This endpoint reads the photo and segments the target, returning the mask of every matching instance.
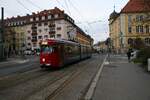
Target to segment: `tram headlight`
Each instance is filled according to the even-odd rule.
[[[45,58],[43,58],[42,61],[45,62]]]

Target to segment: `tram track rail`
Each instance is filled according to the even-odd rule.
[[[56,96],[57,97],[59,94],[60,93],[64,90],[62,89],[64,89],[75,79],[87,68],[87,65],[89,65],[93,63],[94,61],[93,59],[92,61],[87,63],[83,65],[82,70],[81,68],[77,70],[79,71],[75,71],[71,73],[70,77],[67,78],[59,87],[50,94],[47,96],[45,100],[54,100]]]
[[[38,73],[39,69],[38,70],[34,70],[29,72],[25,72],[25,75],[23,72],[22,77],[19,77],[19,79],[22,78],[30,73],[29,78],[25,79],[21,80],[23,81],[18,81],[17,83],[11,84],[4,87],[1,87],[1,89],[5,91],[6,88],[6,92],[3,93],[11,92],[15,92],[13,93],[15,94],[16,89],[18,89],[22,87],[24,88],[20,89],[27,92],[25,93],[18,93],[19,99],[20,100],[27,100],[24,98],[29,97],[40,91],[42,91],[42,89],[47,87],[50,86],[58,81],[64,77],[68,75],[70,76],[70,72],[72,72],[74,70],[75,73],[78,68],[79,68],[78,65],[81,66],[87,64],[88,64],[89,59],[87,60],[86,60],[82,62],[78,63],[68,67],[63,68],[57,71],[53,71],[51,72],[47,71],[42,72],[37,75],[37,71]],[[31,86],[27,87],[23,87],[26,85],[30,85],[33,84],[37,84],[37,86],[29,87]],[[7,99],[5,100],[11,100],[13,98],[13,94]],[[40,84],[37,83],[40,82],[44,80],[45,81],[46,82],[44,82]],[[17,76],[13,76],[15,82],[15,80],[18,80],[15,77]],[[7,77],[9,78],[5,78],[8,80],[12,78],[13,77]],[[53,78],[49,79],[50,76],[54,76]],[[34,77],[33,73],[34,71],[35,75]],[[15,100],[18,97],[14,97]],[[33,75],[32,78],[30,75]],[[48,79],[50,80],[46,81],[47,79]],[[18,75],[20,75],[19,73]],[[7,90],[8,88],[8,92]],[[14,89],[15,91],[13,91]],[[29,91],[26,91],[27,90]]]

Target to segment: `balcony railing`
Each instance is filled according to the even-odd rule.
[[[55,27],[55,24],[49,24],[49,27]]]
[[[49,34],[55,34],[57,32],[53,31],[49,31]]]
[[[34,30],[32,29],[37,29],[37,27],[36,26],[32,26],[31,29]]]
[[[37,39],[32,39],[32,42],[37,42]]]
[[[32,32],[31,36],[32,35],[37,35],[37,32]]]

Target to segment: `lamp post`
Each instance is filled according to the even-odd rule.
[[[1,15],[0,28],[0,60],[3,60],[5,57],[4,42],[5,44],[4,33],[4,8],[2,6],[1,11]]]

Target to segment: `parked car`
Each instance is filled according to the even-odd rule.
[[[131,52],[131,59],[133,59],[137,57],[139,50],[133,50],[135,51]]]
[[[32,53],[32,51],[27,49],[27,50],[24,51],[24,54],[27,55],[31,55]]]

